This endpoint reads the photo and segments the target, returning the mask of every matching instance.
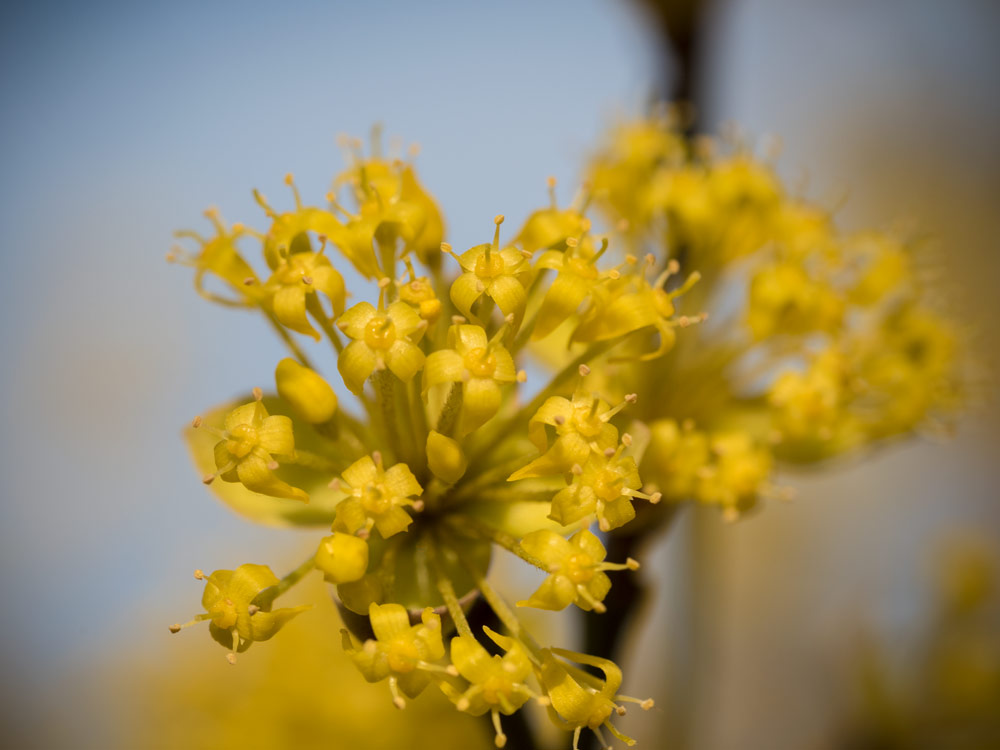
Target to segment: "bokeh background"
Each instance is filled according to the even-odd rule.
[[[245,686],[295,696],[300,747],[408,747],[435,737],[449,745],[451,714],[428,708],[420,738],[405,733],[407,717],[365,714],[368,702],[386,697],[353,673],[337,673],[335,647],[288,658],[296,674],[276,677],[247,656],[234,671],[202,636],[169,638],[165,625],[192,615],[199,595],[190,570],[228,567],[254,551],[278,567],[297,556],[297,534],[254,527],[228,513],[198,482],[178,433],[202,409],[271,379],[281,349],[256,318],[207,306],[192,293],[188,271],[163,262],[175,228],[204,226],[200,211],[215,204],[230,221],[258,219],[250,187],[285,202],[284,172],[293,171],[303,195],[322,195],[342,164],[336,134],[365,135],[376,120],[392,135],[423,146],[418,165],[423,181],[445,209],[451,243],[462,248],[482,241],[498,211],[517,222],[545,200],[545,177],[556,175],[565,198],[572,193],[584,159],[606,127],[671,88],[677,72],[650,10],[637,1],[569,0],[545,3],[109,3],[6,2],[0,10],[0,474],[0,671],[0,745],[11,747],[260,747],[287,744]],[[952,439],[901,444],[813,475],[786,477],[800,497],[731,526],[710,514],[688,514],[646,565],[664,591],[633,641],[629,689],[664,706],[624,726],[648,747],[837,748],[859,697],[853,668],[861,640],[895,645],[891,658],[905,664],[932,617],[937,552],[950,545],[1000,544],[1000,478],[995,387],[985,381]],[[781,136],[783,175],[838,212],[844,226],[915,226],[939,247],[940,271],[986,362],[997,345],[1000,214],[1000,6],[988,0],[841,2],[830,0],[717,0],[705,15],[698,74],[700,124],[710,131],[735,120],[750,134]],[[336,619],[330,606],[299,634],[335,636]],[[331,689],[322,718],[310,712],[308,681]],[[231,715],[241,728],[213,735],[212,719]],[[336,707],[353,706],[353,728],[337,724]],[[697,601],[697,621],[684,607]]]

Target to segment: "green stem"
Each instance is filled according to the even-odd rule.
[[[374,371],[372,379],[376,395],[376,411],[382,427],[383,438],[387,447],[391,449],[393,461],[398,460],[402,458],[400,434],[397,423],[397,416],[394,393],[395,377],[388,369]]]
[[[294,358],[298,360],[300,364],[310,369],[315,369],[310,360],[288,331],[277,319],[271,312],[264,311],[265,316],[288,348]]]
[[[275,597],[280,596],[296,584],[307,574],[314,568],[315,562],[314,557],[311,556],[296,568],[281,579],[274,587],[276,590]]]
[[[492,542],[502,547],[532,565],[548,572],[548,567],[545,563],[526,552],[520,544],[519,540],[513,536],[499,529],[493,527],[479,520],[466,515],[448,518],[458,531],[470,533],[483,540]]]
[[[444,572],[437,557],[430,547],[431,563],[434,568],[437,586],[459,634],[476,640],[450,580]]]
[[[338,356],[343,351],[343,343],[338,332],[327,316],[316,294],[306,294],[307,302],[307,308],[309,312],[329,339],[335,350]]]

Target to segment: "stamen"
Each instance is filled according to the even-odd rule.
[[[558,208],[555,189],[557,184],[557,180],[553,175],[547,178],[548,193],[549,193],[551,209],[554,211]]]
[[[506,745],[507,739],[506,735],[502,731],[498,709],[494,708],[492,711],[492,722],[496,733],[495,740],[495,744],[497,748],[502,748]]]
[[[206,578],[204,572],[200,569],[196,569],[193,574],[196,580],[205,580]]]
[[[393,699],[393,704],[396,708],[401,709],[405,708],[406,703],[402,696],[400,695],[398,687],[398,679],[394,676],[390,676],[388,679],[389,686]]]
[[[293,194],[297,210],[302,210],[302,203],[300,194],[294,182],[294,178],[292,173],[287,173],[284,178],[285,184],[291,187]]]

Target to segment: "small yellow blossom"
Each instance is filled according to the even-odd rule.
[[[577,750],[582,728],[588,728],[595,732],[602,746],[608,746],[600,730],[605,726],[616,738],[630,746],[635,744],[634,740],[621,734],[610,722],[612,714],[622,715],[626,711],[615,701],[638,703],[645,711],[653,707],[652,699],[644,701],[616,694],[623,680],[620,668],[610,660],[557,648],[542,649],[541,681],[551,702],[551,715],[554,722],[574,731],[573,748]],[[603,681],[584,671],[558,660],[556,656],[600,669],[604,675]]]
[[[687,291],[701,278],[698,272],[692,273],[680,287],[668,292],[663,287],[669,277],[679,270],[674,262],[651,285],[642,273],[628,273],[593,288],[591,301],[572,335],[572,341],[595,342],[614,340],[645,329],[654,329],[659,335],[659,344],[656,349],[638,356],[640,362],[659,358],[672,348],[676,339],[675,327],[688,325],[700,318],[675,317],[676,310],[672,301]]]
[[[622,455],[625,442],[616,449],[610,448],[604,452],[590,457],[582,467],[578,464],[572,468],[573,479],[570,485],[556,494],[552,501],[550,518],[565,526],[592,516],[597,518],[601,531],[608,531],[622,526],[635,517],[633,498],[643,498],[655,503],[661,498],[658,492],[650,495],[640,491],[641,482],[634,458]]]
[[[489,638],[506,652],[503,656],[490,654],[473,637],[462,635],[451,640],[451,659],[460,676],[471,684],[462,692],[446,682],[441,684],[442,690],[455,702],[457,709],[475,716],[482,715],[488,711],[492,713],[496,734],[495,743],[497,747],[504,747],[507,739],[500,727],[499,714],[510,715],[517,711],[531,698],[537,695],[526,683],[527,678],[533,674],[533,667],[528,652],[522,644],[513,638],[503,636],[484,626],[484,631]]]
[[[477,325],[460,324],[450,327],[448,337],[450,348],[437,350],[428,356],[423,377],[423,391],[435,386],[448,383],[461,384],[461,408],[456,429],[459,435],[465,435],[479,427],[496,414],[501,406],[501,386],[516,382],[517,374],[512,356],[500,343],[500,334],[488,340],[485,330]]]
[[[590,222],[583,214],[584,206],[576,206],[563,210],[558,209],[555,192],[556,182],[555,177],[548,177],[548,186],[550,197],[550,206],[533,212],[527,219],[514,240],[514,244],[532,254],[540,250],[554,249],[559,250],[564,249],[567,241],[589,230]]]
[[[279,460],[293,460],[295,453],[294,438],[291,419],[282,415],[269,415],[260,399],[234,409],[226,418],[224,430],[218,433],[222,439],[215,445],[214,453],[217,472],[203,479],[208,484],[217,477],[228,482],[239,482],[252,491],[271,496],[308,501],[308,495],[301,489],[294,487],[279,479],[275,474]],[[200,424],[200,418],[195,424]]]
[[[406,705],[402,695],[413,699],[422,692],[433,678],[447,669],[433,663],[445,657],[440,617],[429,608],[424,609],[421,615],[421,624],[412,626],[406,609],[398,604],[390,603],[384,605],[372,604],[368,612],[375,638],[362,643],[346,629],[342,630],[344,648],[367,681],[378,682],[387,678],[394,704],[401,709]]]
[[[206,577],[200,571],[196,571],[196,578],[206,581],[202,602],[206,612],[195,617],[187,626],[207,620],[212,638],[231,651],[228,657],[234,663],[236,653],[246,651],[254,642],[269,640],[284,624],[310,606],[273,609],[274,600],[278,593],[279,580],[267,565],[243,564],[235,570],[219,570]],[[174,625],[169,629],[175,633],[185,626]]]
[[[499,250],[499,228],[505,217],[498,215],[495,219],[496,229],[492,242],[471,248],[460,256],[455,256],[464,271],[451,285],[450,295],[455,307],[467,318],[485,325],[486,319],[473,313],[473,307],[484,295],[494,301],[504,316],[513,315],[518,320],[523,312],[526,300],[526,291],[519,277],[530,269],[524,254],[514,246]]]
[[[211,222],[216,232],[215,237],[207,238],[192,230],[182,230],[175,233],[176,237],[194,239],[200,246],[200,251],[193,256],[179,247],[172,248],[167,260],[195,268],[194,283],[197,293],[208,300],[231,306],[243,306],[252,304],[256,297],[258,277],[253,269],[241,255],[237,243],[250,233],[241,223],[228,228],[222,221],[217,210],[213,208],[205,211],[205,215]],[[227,283],[237,294],[237,298],[226,298],[209,291],[205,286],[206,274],[211,274]]]
[[[264,284],[264,289],[275,316],[281,323],[292,330],[312,337],[318,341],[321,337],[306,317],[307,310],[328,317],[334,318],[344,312],[346,289],[342,277],[323,253],[299,252],[290,255],[283,253],[279,255],[279,261],[272,275]],[[314,296],[321,291],[330,301],[332,308],[332,316],[327,316],[321,305],[310,306],[309,295]]]
[[[348,388],[355,394],[361,394],[366,380],[376,370],[388,369],[402,381],[407,382],[424,366],[425,355],[414,342],[419,339],[426,327],[426,322],[405,302],[398,301],[389,305],[387,310],[378,310],[368,302],[362,302],[347,310],[337,321],[337,326],[352,339],[338,359],[338,368]]]
[[[528,431],[530,439],[543,454],[512,474],[507,481],[564,473],[570,471],[574,464],[583,465],[592,453],[601,453],[618,445],[618,431],[609,421],[629,403],[635,403],[636,394],[629,394],[622,403],[612,409],[607,402],[588,392],[581,385],[571,399],[552,397],[547,400],[529,421]],[[557,437],[550,447],[547,428],[553,428]]]
[[[613,570],[638,569],[638,562],[631,560],[624,564],[605,563],[606,550],[600,540],[592,533],[584,528],[568,539],[550,530],[543,529],[530,533],[521,540],[520,545],[525,552],[544,564],[549,575],[528,600],[518,602],[518,606],[532,607],[549,610],[561,610],[573,603],[585,611],[593,610],[599,613],[606,611],[603,601],[611,587],[611,581],[604,571]]]
[[[386,470],[383,466],[381,454],[376,452],[373,456],[365,456],[354,463],[342,473],[344,483],[334,480],[349,496],[338,505],[334,530],[354,534],[360,531],[367,534],[374,525],[383,538],[405,531],[413,520],[403,508],[409,506],[419,510],[422,506],[421,500],[415,499],[424,491],[406,464],[397,464]]]
[[[254,198],[273,223],[264,237],[263,248],[264,258],[270,268],[275,270],[282,266],[282,257],[298,254],[304,251],[311,251],[310,233],[325,237],[336,242],[343,232],[343,224],[332,214],[324,209],[303,206],[299,193],[294,183],[292,175],[285,175],[285,183],[292,189],[296,207],[294,211],[279,214],[269,204],[262,194],[254,190]]]

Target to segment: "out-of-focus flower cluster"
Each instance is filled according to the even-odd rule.
[[[665,517],[660,500],[699,499],[737,516],[769,490],[775,460],[816,461],[914,428],[955,400],[954,331],[925,304],[908,247],[885,235],[841,236],[822,211],[787,196],[769,168],[742,150],[722,156],[706,143],[691,144],[661,120],[621,128],[591,166],[591,181],[571,207],[559,208],[551,180],[549,205],[534,212],[511,238],[503,235],[504,216],[494,217],[491,240],[460,253],[445,242],[442,212],[418,181],[412,164],[350,143],[351,163],[321,205],[304,204],[289,174],[292,203],[282,210],[255,191],[265,217],[259,230],[207,212],[214,234],[180,233],[196,246],[172,251],[171,259],[194,267],[196,291],[211,301],[260,313],[287,346],[289,356],[276,364],[274,390],[260,390],[195,418],[187,436],[204,481],[234,510],[265,524],[327,527],[309,558],[282,579],[261,563],[194,575],[206,583],[199,616],[233,661],[255,642],[268,640],[307,607],[276,607],[276,600],[314,570],[333,586],[345,617],[342,645],[366,680],[385,683],[396,707],[432,686],[469,715],[491,714],[497,747],[507,742],[500,719],[535,701],[577,741],[584,728],[632,743],[611,724],[630,701],[648,710],[653,703],[619,694],[623,673],[607,658],[539,644],[518,618],[517,607],[559,610],[574,606],[600,617],[615,574],[640,567],[634,559],[607,561],[602,537],[642,516],[647,525]],[[512,606],[487,578],[494,549],[516,556],[546,574],[540,586]],[[308,347],[330,346],[352,405],[345,409]],[[478,597],[487,603],[506,632],[471,627],[466,611]],[[596,202],[616,232],[596,236],[586,209]],[[523,364],[533,355],[551,374],[530,385]],[[349,265],[371,285],[349,291],[341,272]],[[263,262],[251,263],[250,245]]]
[[[690,293],[690,302],[710,312],[714,319],[683,339],[665,365],[631,371],[635,380],[618,380],[623,387],[650,396],[640,416],[649,422],[652,438],[642,467],[644,480],[655,483],[668,500],[693,499],[718,506],[732,519],[754,506],[760,496],[776,493],[770,478],[776,463],[814,463],[891,438],[942,425],[962,402],[960,330],[936,307],[929,270],[914,244],[886,231],[842,232],[826,210],[795,195],[783,184],[769,164],[736,139],[683,138],[673,113],[618,127],[590,164],[589,175],[599,209],[619,228],[633,254],[651,248],[668,262],[699,269],[701,281]]]

